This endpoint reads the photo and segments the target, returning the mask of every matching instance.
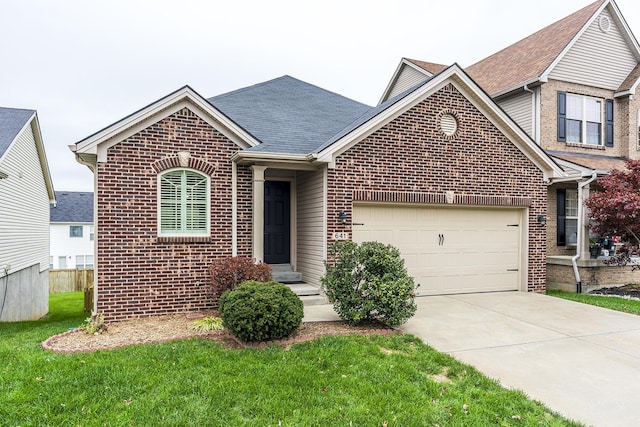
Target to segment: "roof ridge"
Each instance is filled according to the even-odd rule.
[[[613,0],[598,0],[578,10],[513,43],[466,68],[469,73],[489,94],[495,94],[536,77],[540,77],[565,49],[601,7]],[[501,67],[503,72],[499,73],[502,77],[499,81],[491,77],[496,75],[495,67]],[[518,73],[517,67],[520,63],[526,70]]]

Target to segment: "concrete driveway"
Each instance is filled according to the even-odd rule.
[[[418,310],[415,316],[400,328],[405,332],[418,336],[429,345],[475,367],[490,377],[498,379],[505,387],[519,389],[565,416],[593,426],[638,426],[640,421],[640,317],[533,293],[506,292],[496,293],[424,297],[417,298]],[[305,321],[337,319],[330,306],[305,306]]]

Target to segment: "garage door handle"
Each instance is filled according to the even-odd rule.
[[[441,246],[444,244],[444,236],[443,234],[439,234],[438,237],[439,237],[439,241],[438,245]]]
[[[507,269],[508,272],[515,272],[519,271],[519,269]]]

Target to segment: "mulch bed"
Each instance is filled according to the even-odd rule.
[[[109,350],[133,345],[146,344],[154,344],[184,339],[198,338],[215,339],[226,348],[238,349],[243,348],[261,348],[271,345],[277,345],[288,349],[292,344],[312,340],[327,335],[342,335],[351,334],[370,335],[377,334],[385,335],[399,332],[394,329],[378,323],[370,323],[358,325],[349,325],[341,321],[304,323],[289,339],[252,343],[243,342],[227,331],[197,332],[190,328],[193,321],[194,315],[178,315],[162,316],[118,322],[108,325],[106,332],[91,335],[80,329],[75,329],[50,337],[42,343],[43,349],[59,353],[83,353],[101,350]]]
[[[599,289],[589,292],[590,294],[601,295],[614,296],[625,297],[629,298],[640,299],[640,285],[634,284],[622,286],[616,287],[608,287]]]

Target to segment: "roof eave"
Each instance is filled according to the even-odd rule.
[[[56,202],[55,193],[53,185],[53,182],[48,164],[39,122],[37,112],[34,113],[29,122],[34,136],[38,156],[50,203],[53,204]]]
[[[466,72],[456,64],[454,64],[430,79],[426,84],[387,108],[379,114],[341,138],[333,144],[318,153],[318,160],[333,164],[336,156],[340,154],[351,146],[369,135],[395,117],[423,100],[436,90],[444,85],[447,80],[451,81],[464,90],[473,94],[469,100],[477,106],[489,111],[489,117],[514,143],[523,152],[543,171],[546,180],[565,174],[561,167],[520,128],[513,121],[505,112],[498,107],[490,96],[470,78]]]
[[[73,151],[77,154],[98,154],[98,146],[104,142],[117,139],[137,124],[160,115],[172,107],[186,101],[197,107],[222,126],[239,141],[243,141],[247,147],[258,145],[259,143],[256,139],[214,107],[203,97],[188,86],[184,86],[176,91],[116,122],[86,138],[76,143],[76,147]]]
[[[317,154],[314,153],[308,154],[271,153],[269,153],[250,151],[237,151],[231,158],[232,161],[238,164],[251,164],[259,162],[279,163],[298,164],[309,164],[315,162],[317,159]]]
[[[409,66],[415,70],[424,74],[426,78],[431,77],[433,74],[413,63],[405,58],[402,58],[386,88],[385,89],[379,101],[378,100],[378,105],[386,101],[389,97],[390,91],[397,81],[402,70],[404,66]]]
[[[538,86],[547,82],[547,78],[537,76],[506,89],[490,95],[494,100],[502,98],[507,97],[515,93],[522,91],[526,87],[531,87]]]

